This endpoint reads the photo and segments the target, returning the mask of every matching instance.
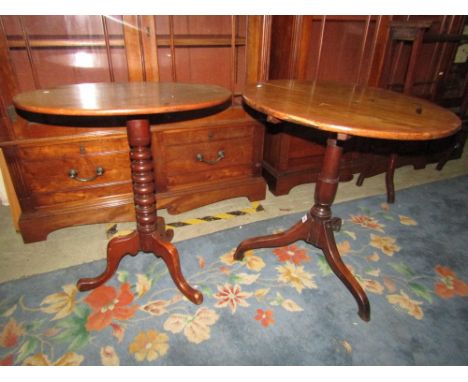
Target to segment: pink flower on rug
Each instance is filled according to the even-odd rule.
[[[446,299],[454,297],[455,295],[462,296],[468,296],[468,284],[457,278],[456,274],[450,268],[439,265],[434,268],[439,277],[439,282],[435,284],[434,290],[438,296]]]
[[[233,286],[234,285],[228,284],[223,285],[225,286],[218,286],[218,293],[214,294],[214,297],[219,300],[214,306],[220,308],[225,307],[229,307],[233,315],[235,313],[238,305],[245,307],[248,307],[249,305],[246,299],[252,296],[252,293],[244,292],[241,291],[241,287],[237,284]]]
[[[261,325],[266,328],[267,327],[271,324],[272,324],[276,323],[273,317],[273,311],[269,310],[267,310],[257,309],[257,315],[255,316],[255,320],[260,321]]]
[[[279,262],[285,262],[289,261],[295,264],[295,265],[299,265],[301,262],[305,262],[310,261],[310,257],[307,254],[307,250],[298,248],[296,245],[291,245],[289,246],[281,247],[273,250],[273,252],[278,258]]]
[[[13,348],[18,344],[19,338],[25,334],[25,331],[21,324],[18,324],[15,319],[11,318],[8,322],[3,328],[2,332],[0,334],[0,346],[7,348]]]
[[[96,331],[101,330],[110,325],[113,319],[122,320],[126,320],[132,317],[138,308],[138,305],[128,306],[133,302],[134,296],[130,289],[130,286],[127,282],[121,285],[119,294],[114,287],[104,285],[99,287],[93,291],[85,298],[85,302],[89,304],[93,310],[92,314],[88,318],[86,325],[86,329],[89,331]]]

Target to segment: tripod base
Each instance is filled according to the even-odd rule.
[[[315,204],[304,218],[289,229],[281,233],[247,239],[240,243],[234,254],[234,260],[242,260],[246,251],[252,249],[278,247],[283,247],[300,240],[304,241],[317,247],[322,250],[329,265],[333,271],[345,285],[357,302],[359,317],[365,321],[370,321],[370,305],[366,294],[359,283],[345,265],[342,260],[336,245],[333,231],[339,231],[342,219],[331,217],[331,206],[337,191],[339,180],[339,167],[342,149],[338,144],[337,139],[328,139],[322,169],[315,188]]]
[[[95,288],[101,285],[111,278],[117,270],[120,262],[126,255],[135,256],[141,251],[147,252],[151,252],[163,259],[176,286],[189,300],[195,304],[201,304],[203,301],[203,294],[190,287],[183,275],[181,269],[179,255],[175,246],[168,242],[166,242],[160,237],[160,233],[156,232],[149,235],[145,235],[141,238],[139,232],[135,231],[130,234],[125,236],[113,238],[108,244],[107,251],[107,266],[104,272],[99,276],[92,278],[83,278],[78,281],[77,286],[80,291],[87,291]],[[146,245],[141,245],[143,240]]]

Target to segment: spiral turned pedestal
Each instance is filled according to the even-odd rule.
[[[130,149],[130,156],[137,229],[129,235],[112,239],[108,244],[107,251],[107,268],[101,275],[94,278],[80,279],[77,285],[80,292],[96,288],[111,278],[116,271],[121,260],[127,255],[136,256],[140,251],[150,252],[163,259],[176,286],[189,300],[196,304],[200,304],[203,300],[202,294],[191,287],[185,279],[181,271],[179,255],[176,248],[169,243],[173,236],[173,230],[165,230],[164,219],[157,217],[155,187],[151,146],[151,137],[149,121],[145,119],[127,120],[127,132]]]

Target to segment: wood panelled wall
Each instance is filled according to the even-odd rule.
[[[332,80],[351,83],[370,83],[374,85],[378,83],[377,72],[383,64],[383,58],[386,48],[386,39],[389,32],[390,17],[385,16],[274,16],[272,22],[272,39],[275,48],[271,51],[269,79],[290,78],[316,80]]]
[[[293,79],[326,80],[364,84],[401,90],[403,85],[411,49],[410,45],[392,42],[390,36],[390,28],[392,21],[417,21],[426,20],[432,23],[428,31],[416,66],[414,94],[435,100],[441,95],[437,91],[455,52],[457,41],[444,41],[435,37],[461,34],[465,19],[460,16],[273,16],[271,23],[271,40],[274,48],[271,49],[269,79],[289,78]]]

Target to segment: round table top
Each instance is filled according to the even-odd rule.
[[[172,112],[187,111],[213,107],[224,103],[231,97],[231,93],[220,86],[178,83],[134,82],[126,83],[86,83],[60,86],[54,88],[31,91],[22,93],[13,98],[13,102],[16,108],[30,112],[36,113],[67,116],[125,116],[168,113]]]
[[[277,119],[332,132],[355,136],[374,138],[405,140],[424,140],[441,138],[454,134],[461,126],[461,120],[452,112],[425,100],[390,91],[384,89],[326,82],[319,82],[292,80],[273,80],[247,86],[243,96],[245,102],[251,107]]]

